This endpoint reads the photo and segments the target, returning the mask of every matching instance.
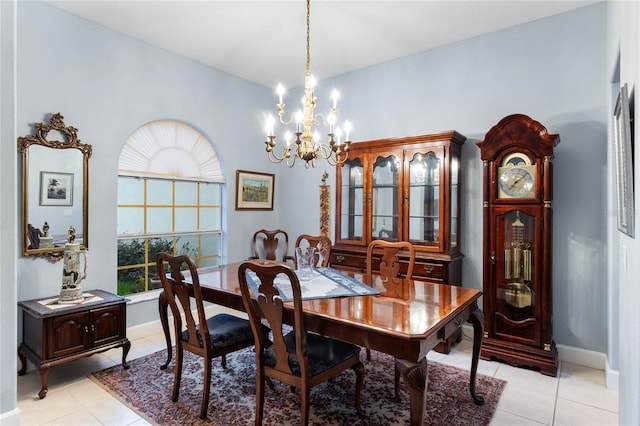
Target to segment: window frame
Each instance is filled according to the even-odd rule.
[[[151,252],[155,247],[150,247],[150,241],[157,239],[171,240],[172,254],[184,253],[178,242],[181,237],[196,237],[196,253],[186,253],[195,261],[197,268],[216,267],[222,264],[222,257],[224,245],[223,212],[224,196],[224,183],[214,182],[198,179],[184,179],[149,176],[129,176],[125,174],[118,174],[118,181],[119,187],[122,179],[130,179],[143,180],[142,203],[120,203],[120,194],[118,198],[118,209],[135,208],[142,209],[143,219],[143,232],[123,233],[118,229],[117,242],[118,257],[117,264],[118,285],[117,292],[121,296],[140,298],[146,298],[158,288],[159,282],[154,280],[155,260],[150,258]],[[155,232],[148,232],[148,214],[151,209],[171,209],[171,231]],[[149,182],[166,181],[171,182],[171,204],[149,204],[148,189]],[[123,265],[120,259],[121,242],[128,240],[141,240],[143,248],[143,260],[135,263]],[[143,290],[134,292],[127,292],[121,291],[121,271],[143,269],[142,280]],[[196,208],[196,220],[195,229],[176,231],[176,211],[183,208]],[[176,185],[186,182],[197,184],[196,204],[177,204]],[[202,213],[212,209],[218,211],[218,221],[214,220],[214,228],[201,229]],[[216,185],[217,191],[213,198],[213,203],[207,203],[201,202],[202,185]],[[203,245],[211,242],[203,241],[203,236],[213,236],[214,250],[203,250]]]

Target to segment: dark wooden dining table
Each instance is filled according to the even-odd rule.
[[[381,294],[373,295],[303,300],[305,326],[308,330],[391,355],[395,358],[410,395],[411,425],[422,425],[426,402],[428,374],[426,354],[454,333],[466,320],[473,325],[473,351],[471,364],[469,389],[473,401],[478,405],[484,404],[484,398],[476,393],[476,375],[483,334],[483,316],[478,307],[478,300],[482,293],[475,289],[404,279],[402,285],[392,291],[376,278],[372,287],[380,289]],[[240,311],[244,310],[237,274],[240,262],[198,271],[204,300]],[[172,356],[172,346],[168,320],[168,303],[163,291],[159,298],[159,313],[167,344],[167,360],[160,368],[167,368]],[[293,304],[286,303],[290,308],[284,321],[291,324],[293,320]],[[362,281],[362,274],[345,272],[352,277]]]

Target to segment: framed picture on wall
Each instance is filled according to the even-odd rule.
[[[71,173],[65,173],[42,171],[40,173],[40,205],[45,206],[73,206],[73,181],[74,175]]]
[[[633,156],[631,126],[629,107],[630,107],[627,89],[627,85],[625,83],[620,90],[614,110],[613,119],[613,126],[615,155],[616,177],[616,184],[618,215],[618,229],[622,232],[634,238],[634,195]]]
[[[236,175],[236,210],[273,210],[274,184],[275,175],[274,174],[237,170]]]

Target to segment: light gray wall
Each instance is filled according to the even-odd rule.
[[[2,297],[0,297],[0,342],[17,342],[16,318],[17,314],[17,273],[16,262],[18,251],[17,232],[16,225],[18,214],[17,207],[17,186],[19,182],[16,151],[15,112],[16,91],[14,86],[15,70],[15,18],[16,3],[0,0],[0,153],[0,198],[1,202],[0,209],[0,277],[2,277]],[[16,375],[17,344],[4,344],[0,349],[0,424],[10,424],[16,422],[18,418],[16,403],[17,388]]]
[[[613,142],[611,142],[608,154],[610,161],[608,185],[610,192],[608,208],[610,236],[608,242],[608,251],[610,259],[610,272],[608,276],[611,312],[609,316],[609,343],[611,358],[620,362],[614,366],[619,372],[619,425],[640,425],[640,365],[637,360],[640,349],[640,310],[636,307],[640,297],[640,186],[640,129],[638,117],[638,91],[640,87],[640,30],[638,26],[640,19],[640,2],[608,2],[608,47],[606,60],[610,93],[608,95],[610,102],[609,110],[613,111],[619,86],[626,83],[631,97],[635,102],[635,112],[632,118],[636,124],[633,130],[635,143],[634,156],[634,170],[635,238],[631,238],[617,230],[617,218],[616,189]],[[612,141],[611,124],[609,134]]]
[[[606,4],[599,4],[568,13],[482,36],[358,71],[322,83],[317,91],[319,109],[326,109],[328,100],[320,98],[323,89],[328,90],[335,86],[341,90],[341,112],[353,122],[354,140],[362,140],[411,135],[455,129],[468,138],[463,147],[462,169],[463,177],[462,245],[464,286],[482,289],[482,164],[476,142],[483,139],[487,131],[503,117],[515,113],[526,114],[545,125],[550,133],[560,133],[561,142],[556,149],[554,163],[554,255],[554,335],[556,343],[602,352],[607,351],[606,212],[607,124],[609,117],[605,84],[608,78],[604,61],[606,45]],[[293,235],[317,228],[317,211],[301,214],[300,206],[317,205],[319,178],[326,167],[320,167],[309,174],[286,170],[277,174],[285,176],[288,192],[296,195],[280,205],[281,221]],[[330,182],[334,182],[336,170],[329,168]]]

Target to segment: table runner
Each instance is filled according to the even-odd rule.
[[[315,268],[312,281],[308,282],[300,282],[302,296],[302,300],[343,297],[349,296],[375,295],[381,293],[380,292],[332,268]],[[275,284],[279,291],[283,301],[292,301],[293,297],[290,283],[288,278],[283,274],[279,274],[275,280]],[[258,287],[260,282],[255,272],[249,270],[246,272],[248,284],[254,294],[258,294]]]

